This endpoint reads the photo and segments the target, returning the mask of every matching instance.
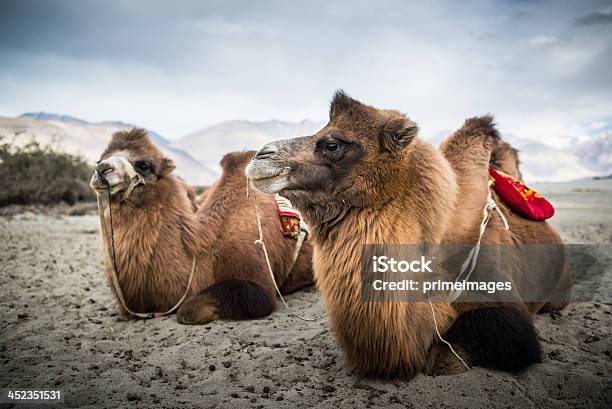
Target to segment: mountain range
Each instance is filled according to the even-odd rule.
[[[195,185],[211,185],[220,173],[219,162],[225,153],[232,151],[257,149],[268,141],[312,134],[324,126],[323,122],[304,120],[296,123],[274,120],[257,122],[242,120],[234,120],[220,123],[188,134],[176,140],[169,140],[150,130],[149,135],[165,154],[173,159],[177,167],[176,173],[188,182]],[[555,147],[541,142],[519,138],[505,133],[502,137],[520,151],[521,169],[526,182],[559,182],[612,174],[612,130],[605,129],[600,132],[576,141],[567,148]],[[29,112],[15,118],[0,117],[0,135],[12,139],[19,144],[23,144],[34,138],[43,144],[50,144],[68,152],[81,155],[92,162],[97,160],[114,132],[135,126],[128,123],[113,121],[94,123],[70,116],[36,112]],[[436,146],[452,132],[448,130],[434,133],[431,137],[423,136]]]
[[[82,156],[91,163],[97,161],[109,142],[112,134],[123,129],[135,128],[135,125],[116,121],[93,123],[69,116],[44,113],[27,113],[15,118],[0,117],[0,136],[4,137],[18,145],[23,145],[32,140],[45,144],[70,153]],[[185,180],[194,185],[211,185],[218,176],[218,172],[206,166],[185,151],[172,146],[169,140],[154,132],[149,131],[150,137],[159,147],[163,153],[174,160],[177,168],[176,173]]]
[[[323,127],[325,123],[306,120],[295,123],[274,120],[259,122],[255,122],[243,120],[234,120],[217,124],[189,134],[177,140],[172,142],[172,146],[189,152],[201,162],[211,169],[220,169],[218,164],[225,153],[233,151],[250,150],[257,150],[266,143],[275,140],[307,135],[312,134]]]

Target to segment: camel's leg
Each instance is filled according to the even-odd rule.
[[[542,308],[538,310],[538,314],[549,313],[558,313],[562,310],[569,305],[571,297],[571,290],[567,290],[563,295],[558,297],[560,299],[548,302],[542,306]]]
[[[423,371],[426,374],[431,376],[448,375],[453,375],[465,372],[467,370],[463,363],[455,356],[447,345],[440,342],[435,345],[430,349],[425,367]],[[457,345],[452,345],[455,351],[467,365],[472,365],[468,353],[459,346]]]
[[[530,316],[524,312],[510,308],[481,308],[467,311],[461,314],[449,329],[443,336],[455,349],[465,351],[468,363],[479,366],[508,371],[518,371],[535,362],[540,362],[541,354],[540,346],[534,326]]]
[[[217,301],[213,298],[200,293],[186,299],[179,308],[177,312],[177,319],[179,323],[186,324],[205,324],[219,318],[218,311]]]
[[[312,251],[303,251],[298,258],[293,268],[280,287],[280,291],[284,294],[290,294],[299,290],[307,286],[313,285],[314,281],[311,261],[312,257]]]
[[[292,272],[283,283],[283,284],[280,288],[281,294],[290,294],[295,292],[307,286],[314,285],[313,280],[312,273],[306,273],[299,271],[296,272],[292,271]]]
[[[564,309],[571,301],[571,288],[572,286],[569,262],[566,261],[563,270],[563,274],[555,291],[553,299],[545,304],[538,312],[541,313],[554,313]]]
[[[211,285],[198,294],[187,299],[179,308],[177,314],[178,321],[183,324],[204,324],[217,319],[232,319],[236,320],[260,318],[268,315],[274,310],[274,301],[265,290],[251,281],[230,279]]]
[[[122,305],[116,297],[115,298],[114,303],[115,303],[117,315],[117,320],[120,321],[129,321],[134,319],[137,317],[132,316]]]

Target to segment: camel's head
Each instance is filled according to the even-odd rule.
[[[121,131],[114,134],[106,150],[101,156],[91,180],[90,185],[97,193],[106,192],[110,188],[111,197],[115,199],[124,199],[127,192],[131,201],[153,186],[160,179],[170,174],[174,169],[174,163],[169,159],[164,157],[160,151],[150,139],[145,131],[141,129],[133,129],[128,131]]]
[[[416,124],[405,116],[396,111],[381,110],[365,105],[338,90],[331,101],[329,124],[314,135],[267,143],[253,158],[246,171],[253,186],[259,190],[270,193],[277,192],[286,197],[308,216],[310,222],[316,223],[331,219],[340,209],[347,206],[360,207],[379,207],[388,201],[393,189],[388,185],[395,182],[399,172],[394,172],[394,168],[401,166],[402,158],[418,131]]]

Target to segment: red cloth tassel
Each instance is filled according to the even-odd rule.
[[[499,170],[489,167],[489,174],[494,183],[493,187],[498,196],[515,212],[529,220],[540,221],[546,220],[554,215],[554,209],[550,202],[548,201],[538,193],[526,186],[523,182],[512,177]]]

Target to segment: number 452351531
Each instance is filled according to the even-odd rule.
[[[5,389],[0,397],[0,402],[5,403],[9,402],[22,401],[34,402],[39,401],[61,401],[62,397],[61,391],[57,390],[44,390],[22,389],[24,390],[16,389]]]

